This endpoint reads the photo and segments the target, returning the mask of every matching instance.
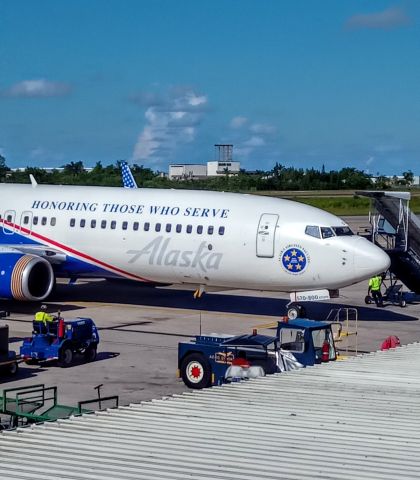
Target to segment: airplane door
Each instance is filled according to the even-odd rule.
[[[275,214],[262,214],[259,223],[257,233],[257,238],[256,253],[258,257],[274,257],[274,250],[275,232],[279,216]]]
[[[6,235],[12,235],[16,232],[14,232],[14,227],[16,215],[16,212],[13,210],[9,210],[4,213],[3,229],[3,233]]]

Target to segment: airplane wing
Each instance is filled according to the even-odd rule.
[[[138,188],[138,187],[132,173],[130,168],[127,162],[121,162],[121,168],[123,183],[124,188]]]
[[[10,252],[8,251],[19,252],[25,254],[30,254],[38,256],[46,259],[49,263],[54,264],[59,264],[65,262],[67,259],[67,255],[63,252],[61,250],[41,245],[23,244],[8,244],[0,246],[0,252]]]

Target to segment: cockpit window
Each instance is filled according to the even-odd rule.
[[[318,226],[306,226],[305,231],[306,234],[312,236],[312,237],[321,238],[320,235],[320,231]]]
[[[334,236],[334,232],[333,232],[332,228],[326,227],[321,227],[321,234],[323,239],[329,238]]]
[[[354,234],[350,228],[346,226],[342,227],[332,227],[334,231],[337,236],[347,236],[354,235]]]

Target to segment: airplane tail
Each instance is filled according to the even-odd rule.
[[[127,162],[121,162],[121,168],[123,184],[124,188],[138,188],[138,187],[132,173],[130,168]]]

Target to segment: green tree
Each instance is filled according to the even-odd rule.
[[[8,172],[10,172],[10,168],[6,166],[6,160],[4,156],[0,155],[0,180],[3,181],[4,181]]]
[[[406,185],[410,186],[413,184],[414,180],[414,175],[412,171],[411,170],[407,170],[409,171],[403,172],[403,177]]]
[[[84,169],[84,166],[82,161],[77,161],[79,162],[70,162],[70,163],[63,166],[63,172],[65,175],[69,175],[75,177],[76,177],[83,173]]]

